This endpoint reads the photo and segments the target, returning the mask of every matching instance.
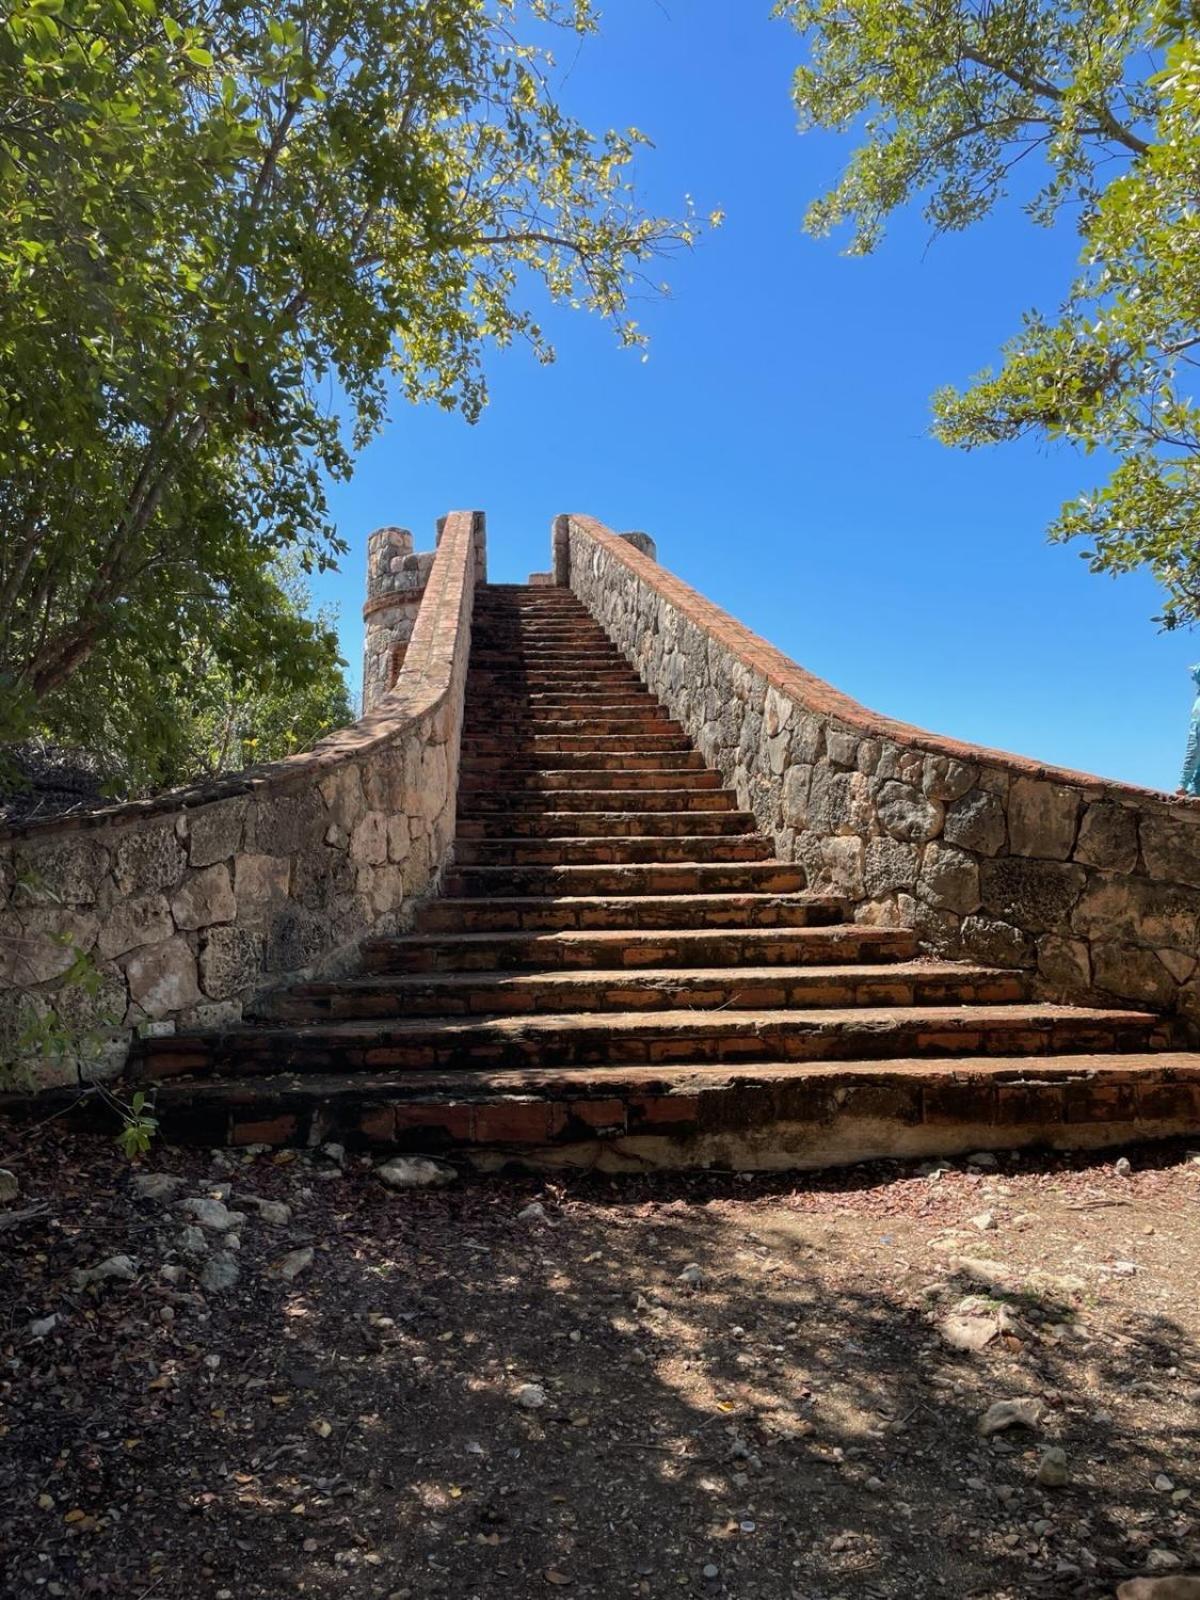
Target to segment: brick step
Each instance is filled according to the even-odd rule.
[[[659,790],[630,789],[614,790],[591,789],[577,790],[564,788],[513,792],[483,788],[460,796],[460,804],[473,813],[502,812],[524,817],[574,811],[592,813],[603,810],[689,814],[700,812],[728,812],[736,809],[736,800],[728,790],[677,785]]]
[[[642,770],[632,768],[600,769],[585,768],[578,770],[550,765],[540,768],[508,774],[514,780],[505,784],[504,792],[522,797],[526,803],[536,793],[551,791],[577,791],[594,795],[615,791],[626,793],[642,791],[714,791],[721,788],[720,774],[701,765],[693,767],[680,765]],[[477,789],[481,784],[489,789],[498,776],[495,772],[480,773],[477,783],[463,786]]]
[[[616,865],[504,866],[452,867],[444,877],[444,893],[447,898],[496,896],[599,895],[683,895],[713,893],[790,893],[805,888],[805,871],[794,864],[767,860],[747,863],[695,862]]]
[[[827,925],[761,928],[603,929],[584,932],[407,934],[369,940],[362,947],[364,966],[368,973],[459,972],[533,969],[538,971],[599,969],[636,971],[646,968],[729,967],[743,965],[756,967],[907,962],[917,957],[916,937],[907,930],[876,928],[837,922],[840,908],[831,903]]]
[[[635,837],[504,838],[484,840],[457,839],[454,858],[457,868],[480,865],[501,866],[644,863],[649,862],[723,862],[765,861],[773,856],[774,843],[758,833],[734,835],[650,835]]]
[[[701,755],[692,748],[658,749],[650,749],[566,750],[545,749],[541,750],[515,749],[507,758],[497,753],[464,752],[460,767],[463,779],[492,783],[499,774],[523,778],[546,772],[572,771],[577,772],[699,772],[707,770]]]
[[[894,965],[719,968],[563,971],[529,973],[477,972],[406,976],[376,976],[302,983],[270,995],[250,1021],[315,1022],[340,1019],[599,1013],[736,1008],[803,1009],[964,1006],[1016,1004],[1028,1000],[1029,981],[1024,974],[962,964],[919,961]]]
[[[709,893],[705,894],[504,896],[440,898],[426,902],[416,911],[415,926],[419,932],[479,932],[619,929],[758,928],[795,928],[839,921],[842,906],[829,898],[804,893],[784,894]]]
[[[615,665],[628,666],[626,659],[609,641],[551,642],[541,643],[526,639],[506,644],[484,644],[477,640],[473,643],[469,658],[471,667],[481,669],[519,670],[529,665],[560,666],[574,668],[595,664],[607,667]]]
[[[508,739],[512,741],[531,738],[581,738],[586,734],[627,733],[671,733],[682,737],[683,730],[662,706],[644,706],[615,707],[588,717],[559,715],[553,710],[536,714],[504,715],[504,707],[496,707],[495,715],[470,717],[462,725],[462,739]]]
[[[631,838],[651,834],[661,837],[734,837],[755,831],[758,825],[753,813],[732,810],[721,812],[595,812],[511,811],[494,813],[461,811],[456,822],[458,841],[492,839],[590,837]]]
[[[678,1010],[499,1017],[471,1020],[443,1017],[356,1020],[304,1025],[243,1026],[205,1035],[152,1037],[143,1041],[132,1074],[135,1081],[184,1074],[257,1074],[290,1070],[345,1071],[505,1070],[552,1067],[722,1063],[755,1060],[784,1062],[1089,1052],[1120,1053],[1152,1049],[1163,1025],[1152,1015],[1131,1011],[1026,1005],[1006,1006],[784,1010]]]
[[[677,735],[631,733],[604,736],[594,735],[590,741],[572,736],[533,736],[511,743],[507,751],[488,748],[489,742],[482,735],[463,741],[462,755],[476,764],[480,770],[495,770],[496,765],[505,761],[547,769],[587,759],[607,762],[649,757],[666,764],[687,768],[704,765],[703,758],[689,742]]]
[[[523,667],[510,665],[506,667],[479,667],[468,663],[467,682],[473,689],[491,694],[543,693],[555,688],[569,692],[583,684],[593,692],[604,689],[631,689],[640,685],[640,680],[630,666],[619,663],[611,666],[577,665],[552,665]]]
[[[473,1157],[486,1166],[578,1164],[603,1170],[716,1166],[735,1170],[813,1168],[888,1157],[953,1156],[981,1148],[1101,1146],[1163,1136],[1195,1127],[1200,1118],[1200,1057],[1183,1053],[1042,1056],[1033,1065],[1018,1057],[793,1064],[769,1062],[728,1066],[628,1067],[458,1074],[314,1073],[176,1081],[157,1090],[155,1112],[165,1141],[206,1147],[254,1144],[311,1147],[333,1138],[353,1149],[387,1148]]]

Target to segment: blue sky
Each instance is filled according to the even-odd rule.
[[[655,141],[638,164],[646,205],[670,213],[691,193],[701,211],[723,207],[725,226],[667,267],[673,294],[635,309],[652,340],[648,361],[621,349],[601,322],[568,312],[546,316],[560,359],[545,369],[520,350],[491,358],[491,405],[479,423],[397,402],[387,432],[363,455],[353,482],[333,487],[333,510],[351,551],[317,594],[340,605],[343,650],[359,683],[363,557],[367,532],[386,521],[404,524],[430,549],[435,517],[453,507],[488,512],[490,576],[512,582],[548,565],[549,521],[560,510],[587,511],[618,529],[644,528],[657,539],[660,561],[809,668],[873,708],[938,731],[1132,782],[1174,788],[1190,704],[1188,662],[1200,656],[1200,639],[1156,630],[1157,591],[1147,578],[1096,578],[1074,548],[1048,545],[1043,531],[1060,503],[1103,471],[1071,453],[1019,445],[971,454],[949,451],[928,436],[930,392],[987,366],[1029,305],[1053,311],[1076,256],[1072,234],[1034,229],[1014,205],[965,234],[933,241],[918,214],[897,218],[879,252],[865,261],[842,256],[843,239],[811,240],[800,231],[806,201],[836,179],[850,145],[828,135],[797,135],[788,84],[803,42],[759,0],[613,0],[600,37],[564,55],[563,103],[592,127],[637,125]]]

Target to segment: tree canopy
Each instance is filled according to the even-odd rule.
[[[524,339],[542,361],[553,355],[532,308],[541,291],[610,318],[624,342],[641,338],[626,312],[630,288],[654,257],[691,227],[642,213],[628,180],[638,132],[590,134],[554,97],[547,40],[595,26],[585,0],[212,0],[13,0],[0,19],[0,740],[38,725],[76,739],[100,707],[149,753],[161,733],[156,687],[175,670],[190,641],[206,637],[222,668],[243,681],[267,660],[298,684],[323,670],[321,631],[285,602],[270,566],[279,551],[294,551],[308,571],[334,560],[343,548],[328,515],[324,484],[349,474],[353,453],[383,425],[389,388],[476,416],[485,400],[485,349]]]
[[[874,250],[890,213],[918,198],[935,233],[968,227],[1024,182],[1029,157],[1040,169],[1041,185],[1023,201],[1035,223],[1071,217],[1082,239],[1078,271],[1054,314],[1031,309],[1005,349],[999,370],[982,372],[964,392],[946,387],[934,397],[935,431],[944,441],[969,448],[1030,434],[1113,455],[1109,478],[1065,505],[1050,529],[1054,539],[1085,539],[1092,569],[1113,574],[1146,565],[1166,591],[1161,620],[1168,628],[1200,619],[1200,409],[1195,394],[1200,335],[1200,42],[1187,7],[1087,0],[1067,9],[1043,0],[784,0],[778,7],[808,39],[809,59],[795,75],[794,95],[803,126],[858,131],[863,138],[836,187],[813,203],[805,220],[815,234],[849,224],[852,252]]]

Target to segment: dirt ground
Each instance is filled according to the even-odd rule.
[[[465,1179],[438,1191],[390,1193],[364,1160],[263,1153],[243,1157],[159,1148],[134,1169],[108,1144],[62,1135],[53,1127],[0,1139],[0,1160],[21,1182],[0,1233],[0,1595],[206,1600],[542,1596],[736,1596],[743,1600],[827,1600],[950,1595],[988,1600],[1111,1595],[1121,1575],[1200,1568],[1200,1262],[1200,1162],[1180,1146],[1130,1150],[1128,1160],[1021,1156],[941,1172],[893,1163],[791,1178],[662,1175],[633,1179]],[[995,1400],[1027,1399],[1026,1421],[984,1438],[979,1420]],[[172,1173],[184,1181],[156,1200],[137,1193],[136,1173]],[[200,1227],[179,1202],[207,1198],[219,1204]],[[88,1272],[116,1255],[130,1258],[96,1281]]]

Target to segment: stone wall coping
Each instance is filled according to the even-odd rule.
[[[864,735],[889,740],[897,745],[976,764],[981,763],[1004,769],[1016,776],[1085,789],[1089,797],[1153,805],[1200,823],[1200,800],[1038,762],[1034,759],[953,739],[885,716],[870,710],[800,665],[595,518],[585,514],[568,513],[567,520],[668,602],[675,610],[782,693],[814,713],[834,718]]]
[[[483,513],[457,510],[447,515],[404,661],[395,684],[378,709],[319,741],[312,749],[200,783],[168,790],[146,799],[124,802],[97,809],[0,825],[0,844],[146,820],[249,794],[285,793],[310,787],[315,779],[391,741],[439,706],[449,693],[465,590],[476,574],[472,553]]]

